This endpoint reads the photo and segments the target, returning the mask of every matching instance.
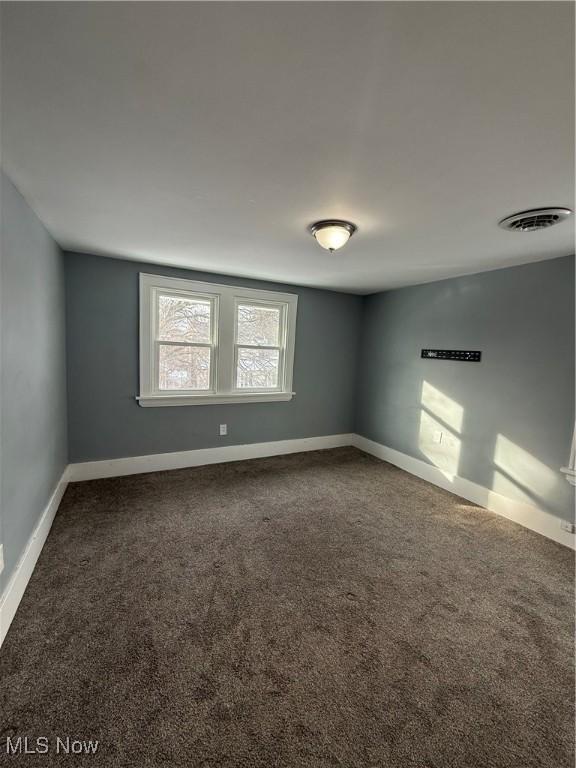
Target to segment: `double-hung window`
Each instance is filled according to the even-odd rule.
[[[187,405],[219,403],[278,401],[292,399],[292,375],[297,302],[296,295],[199,282],[146,274],[140,274],[140,387],[139,404],[144,406]]]

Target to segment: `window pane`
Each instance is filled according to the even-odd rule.
[[[279,364],[279,349],[259,349],[238,347],[237,376],[237,388],[266,389],[277,388],[278,384]]]
[[[159,296],[159,340],[189,342],[211,343],[211,304],[209,300],[197,299],[189,299],[172,296]]]
[[[239,304],[237,311],[237,343],[244,344],[270,346],[279,346],[280,307],[268,307]]]
[[[210,386],[210,365],[211,349],[207,347],[178,346],[159,345],[159,390],[208,390]]]

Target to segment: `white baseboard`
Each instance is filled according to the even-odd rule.
[[[236,461],[346,446],[354,444],[355,434],[339,434],[326,436],[220,447],[98,461],[70,464],[66,476],[67,481],[73,482],[191,467],[226,462]]]
[[[522,501],[511,499],[464,478],[456,476],[449,480],[438,468],[426,462],[408,455],[359,435],[354,435],[354,444],[357,448],[403,469],[410,473],[523,526],[572,549],[576,549],[575,535],[562,528],[560,519],[544,510]]]
[[[66,470],[48,502],[4,591],[0,598],[0,647],[3,642],[23,596],[49,532],[60,503],[67,486]]]

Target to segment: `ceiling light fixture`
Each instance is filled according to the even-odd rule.
[[[321,247],[330,251],[331,253],[345,245],[357,229],[355,225],[350,222],[342,220],[324,220],[311,224],[308,229],[315,238]]]

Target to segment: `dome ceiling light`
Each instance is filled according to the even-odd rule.
[[[312,224],[308,228],[310,232],[315,238],[321,247],[328,250],[332,253],[345,245],[357,229],[353,223],[342,220],[323,220]]]

